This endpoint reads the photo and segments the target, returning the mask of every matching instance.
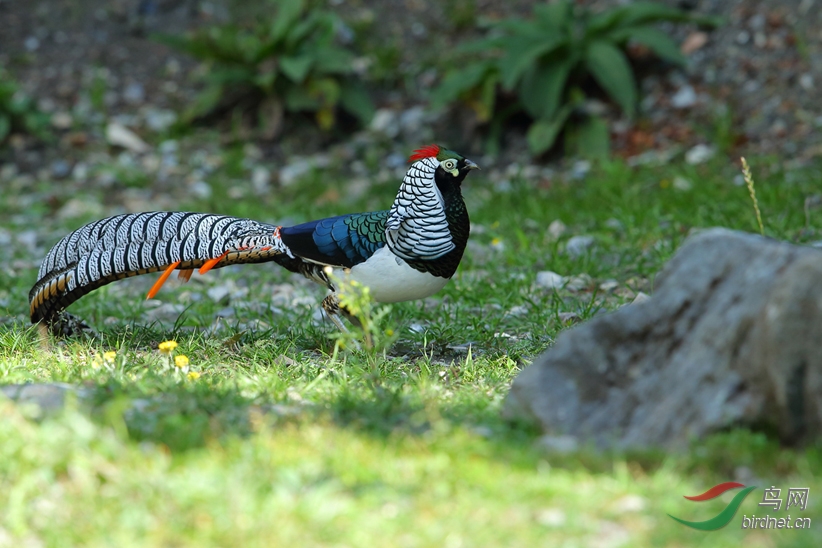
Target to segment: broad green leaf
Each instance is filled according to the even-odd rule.
[[[252,68],[237,66],[228,66],[230,67],[214,68],[205,74],[205,78],[207,82],[217,85],[243,85],[254,81],[255,75]]]
[[[529,148],[532,154],[537,155],[541,154],[550,149],[554,144],[571,113],[572,109],[570,105],[566,105],[552,119],[541,119],[534,122],[529,128],[526,136]]]
[[[318,98],[307,93],[303,87],[299,86],[290,86],[284,95],[284,102],[286,110],[290,112],[316,110],[322,107]]]
[[[344,83],[339,98],[340,106],[345,110],[356,117],[363,126],[367,125],[373,117],[375,109],[372,100],[365,87],[358,80]]]
[[[11,124],[10,119],[7,115],[0,113],[0,143],[7,137],[10,132],[11,128]]]
[[[535,118],[551,119],[559,107],[568,78],[576,62],[573,57],[563,56],[551,62],[540,63],[525,75],[519,88],[519,98],[524,108],[529,115]]]
[[[489,77],[483,80],[479,96],[479,102],[475,107],[479,121],[486,122],[490,120],[494,115],[494,108],[496,101],[497,92],[498,76],[492,73]]]
[[[280,69],[282,73],[292,81],[298,84],[303,83],[314,62],[312,58],[306,55],[297,57],[286,56],[280,57]]]
[[[597,82],[622,109],[629,118],[633,117],[637,100],[637,91],[633,73],[627,58],[620,50],[608,42],[600,40],[590,43],[585,54],[585,62],[589,71]]]
[[[609,35],[617,43],[629,40],[646,46],[658,56],[668,61],[682,65],[687,62],[687,58],[683,55],[675,42],[665,33],[649,26],[634,27],[617,29]]]
[[[189,122],[206,115],[213,111],[218,105],[223,97],[224,87],[218,84],[214,84],[209,86],[197,95],[192,105],[185,110],[183,116],[183,120]]]
[[[456,46],[453,51],[456,54],[462,54],[488,53],[500,49],[506,37],[504,36],[493,36],[491,37],[469,41]]]
[[[462,69],[455,69],[448,72],[440,84],[432,93],[432,105],[436,108],[442,107],[460,98],[460,96],[472,89],[479,87],[484,79],[490,76],[493,70],[489,62],[476,62]]]
[[[338,48],[324,48],[315,50],[307,51],[303,55],[310,56],[314,59],[314,70],[320,74],[347,74],[353,71],[352,65],[354,60],[353,54],[346,50]]]
[[[278,8],[273,22],[270,28],[269,34],[270,38],[276,41],[282,41],[293,26],[298,20],[303,11],[303,0],[279,0],[277,3]]]
[[[555,2],[540,4],[534,7],[533,12],[544,31],[549,32],[564,33],[573,20],[573,7],[572,3],[566,0],[561,0]]]
[[[529,38],[517,37],[509,39],[506,43],[506,54],[498,61],[501,83],[504,89],[511,90],[521,78],[524,72],[537,61],[539,57],[550,53],[560,47],[565,43],[561,36],[557,35],[552,37],[546,36],[536,42]]]
[[[633,26],[644,23],[667,21],[675,22],[678,21],[688,21],[692,18],[688,12],[656,2],[637,2],[618,8],[623,11],[623,15],[619,21],[620,25],[625,26]]]
[[[595,160],[606,160],[610,154],[610,140],[609,127],[607,121],[597,116],[592,116],[578,124],[574,124],[566,130],[565,144],[568,155],[579,156]]]

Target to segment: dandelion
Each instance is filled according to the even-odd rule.
[[[501,239],[498,237],[494,237],[491,241],[491,245],[495,247],[500,245],[499,244],[501,243]]]
[[[170,355],[178,345],[177,341],[169,340],[170,341],[165,341],[159,344],[158,347],[161,353],[165,354]]]
[[[103,354],[103,361],[109,363],[113,363],[117,355],[116,351],[108,351]]]
[[[179,368],[184,368],[188,366],[190,362],[186,355],[178,355],[174,357],[175,365]]]
[[[190,371],[187,375],[188,380],[194,381],[200,378],[200,373],[195,371]]]

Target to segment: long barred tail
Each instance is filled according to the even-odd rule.
[[[62,238],[48,253],[41,266],[38,280],[29,293],[31,321],[52,324],[61,311],[90,291],[119,279],[164,270],[163,274],[149,294],[153,296],[173,270],[177,269],[181,278],[188,279],[195,267],[203,274],[210,269],[236,264],[264,262],[293,256],[280,238],[279,227],[251,220],[212,214],[184,212],[149,212],[113,216],[86,225]]]

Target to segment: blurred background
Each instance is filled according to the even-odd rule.
[[[331,151],[354,162],[363,147],[384,146],[405,155],[409,147],[434,139],[471,155],[489,155],[496,167],[516,162],[550,165],[567,158],[617,156],[636,162],[666,161],[686,152],[694,163],[714,154],[777,154],[800,165],[821,153],[818,125],[822,125],[820,12],[816,0],[777,1],[685,0],[647,4],[615,1],[546,2],[474,0],[446,0],[434,3],[415,0],[212,0],[0,1],[0,183],[22,189],[26,175],[113,188],[140,176],[187,185],[186,192],[207,193],[189,163],[176,157],[182,140],[207,131],[215,145],[249,143],[248,156],[269,170],[268,177],[258,170],[256,184],[287,182],[303,168],[293,157]]]

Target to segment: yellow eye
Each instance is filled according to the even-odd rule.
[[[442,162],[442,167],[447,171],[455,170],[457,163],[455,160],[451,159],[447,159]]]

